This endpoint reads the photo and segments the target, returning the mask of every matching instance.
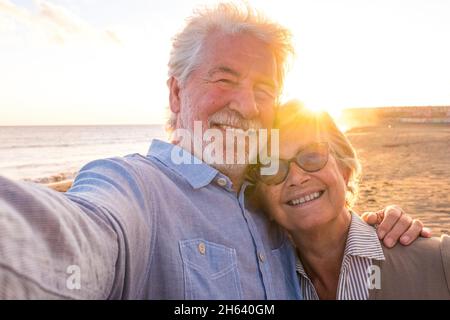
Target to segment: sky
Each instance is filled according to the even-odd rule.
[[[196,6],[218,1],[149,0],[0,0],[0,125],[67,125],[90,124],[147,124],[164,123],[168,106],[167,65],[172,37],[183,27],[185,20]],[[283,99],[298,98],[311,108],[322,108],[335,113],[346,107],[402,106],[411,105],[450,105],[450,0],[377,0],[299,0],[250,0],[249,3],[292,30],[297,54],[287,78]]]

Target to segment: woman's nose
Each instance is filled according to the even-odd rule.
[[[311,176],[297,165],[295,162],[291,162],[290,164],[288,176],[286,181],[289,187],[290,186],[297,186],[301,185],[305,183],[311,179]]]

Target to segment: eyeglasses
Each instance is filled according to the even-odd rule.
[[[329,145],[325,142],[320,142],[316,143],[313,143],[307,146],[298,152],[296,156],[289,160],[280,159],[277,172],[271,175],[265,175],[261,174],[261,168],[270,168],[270,164],[259,164],[251,168],[249,174],[249,178],[254,181],[259,181],[267,185],[276,185],[285,181],[289,173],[290,165],[293,162],[297,164],[300,168],[306,172],[311,173],[319,171],[325,167],[328,161],[329,153]]]

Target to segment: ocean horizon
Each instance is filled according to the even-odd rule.
[[[157,139],[165,140],[167,136],[164,129],[164,124],[156,124],[152,125],[64,125],[0,126],[0,175],[15,180],[26,180],[43,183],[48,183],[73,178],[82,166],[93,160],[121,156],[136,153],[146,155],[152,140]]]
[[[55,182],[67,179],[72,179],[82,166],[93,160],[126,155],[136,153],[146,155],[152,140],[156,139],[167,140],[164,124],[151,124],[91,125],[34,125],[0,126],[0,175],[16,180],[30,180],[35,182],[46,183]],[[443,107],[392,107],[344,109],[342,118],[344,125],[340,128],[345,131],[362,126],[401,124],[450,124],[450,106]]]

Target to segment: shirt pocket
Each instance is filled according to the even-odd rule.
[[[191,240],[183,240],[179,242],[184,274],[185,298],[198,300],[219,299],[227,300],[238,299],[242,299],[242,290],[237,265],[236,250],[223,245],[199,239],[193,239]]]

